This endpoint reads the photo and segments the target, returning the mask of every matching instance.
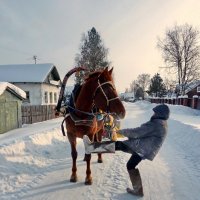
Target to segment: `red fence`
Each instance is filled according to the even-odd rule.
[[[55,118],[54,110],[55,106],[53,105],[37,105],[35,106],[22,106],[22,124],[30,124],[47,120]]]
[[[167,97],[163,98],[155,97],[151,97],[150,100],[151,103],[165,103],[175,105],[181,105],[193,108],[194,109],[199,109],[200,111],[200,97],[198,96],[193,96],[193,98],[189,98],[186,96],[180,96],[176,98],[175,97],[171,98]]]

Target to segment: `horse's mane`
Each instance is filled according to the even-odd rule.
[[[108,73],[104,73],[106,71],[102,70],[98,70],[100,71],[91,72],[88,76],[88,77],[85,78],[85,81],[89,81],[89,80],[100,76],[103,72],[105,77],[105,78],[110,79],[111,77],[109,73],[107,72]]]
[[[87,81],[91,79],[99,76],[102,72],[103,71],[94,71],[96,72],[92,72],[88,75],[89,76],[85,78],[85,81]]]

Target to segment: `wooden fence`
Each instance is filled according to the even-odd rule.
[[[30,124],[47,120],[55,118],[55,113],[54,111],[55,105],[45,105],[27,106],[23,105],[22,108],[22,124]]]
[[[165,103],[175,105],[181,105],[193,108],[194,109],[199,109],[200,111],[200,97],[195,95],[191,98],[188,98],[186,94],[185,96],[180,96],[176,98],[166,98],[168,97],[162,98],[156,97],[152,97],[149,99],[151,103]]]

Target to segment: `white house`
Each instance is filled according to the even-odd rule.
[[[26,92],[26,97],[27,97],[23,104],[34,105],[54,105],[57,103],[59,92],[59,87],[61,82],[59,74],[57,68],[53,65],[55,64],[48,63],[46,64],[27,64],[5,65],[0,65],[0,81],[9,82],[15,85],[20,88],[24,91]]]

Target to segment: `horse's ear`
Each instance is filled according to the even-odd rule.
[[[109,71],[110,76],[111,75],[113,71],[113,66]]]
[[[104,70],[104,71],[108,71],[108,67],[107,66]]]

